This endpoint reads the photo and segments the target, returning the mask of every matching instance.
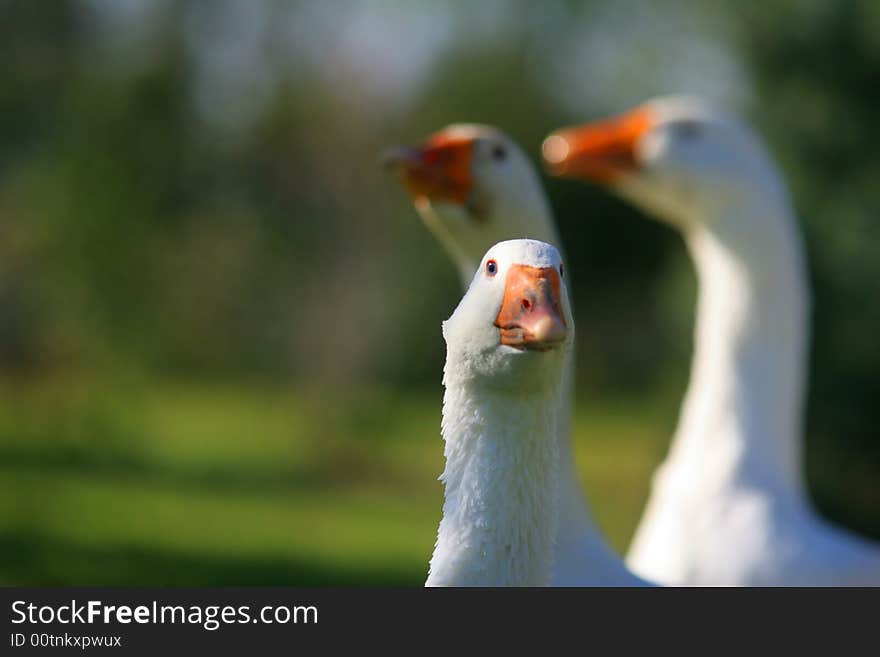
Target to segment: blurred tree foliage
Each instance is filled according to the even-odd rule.
[[[459,296],[456,276],[396,185],[376,166],[377,153],[388,143],[417,140],[446,123],[465,120],[499,124],[535,155],[542,136],[560,124],[592,118],[608,110],[601,86],[582,90],[587,99],[577,115],[549,91],[540,69],[559,43],[578,40],[578,30],[600,3],[495,2],[487,5],[372,3],[385,9],[377,20],[356,3],[262,3],[262,24],[252,18],[246,3],[154,2],[134,3],[0,0],[0,365],[7,374],[139,371],[164,375],[284,379],[318,387],[372,384],[438,386],[442,352],[439,325]],[[814,302],[809,415],[810,471],[818,501],[835,515],[875,532],[880,525],[880,440],[880,375],[880,230],[875,216],[880,205],[880,5],[870,0],[819,3],[769,0],[759,3],[669,3],[682,15],[711,10],[754,87],[746,111],[771,144],[790,180],[809,246]],[[687,375],[694,281],[678,236],[598,189],[557,181],[546,181],[571,258],[578,316],[580,394],[679,395]],[[397,87],[386,79],[419,50],[396,49],[423,37],[436,56]],[[649,23],[668,7],[663,3],[630,3]],[[865,509],[834,508],[834,499],[862,499]],[[542,12],[555,13],[557,34],[547,34]],[[842,481],[859,494],[834,497]],[[261,25],[258,39],[246,38],[251,24]]]

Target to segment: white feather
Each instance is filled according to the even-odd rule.
[[[554,541],[558,518],[556,425],[562,398],[562,371],[574,330],[570,330],[566,345],[547,352],[524,352],[500,344],[499,329],[493,325],[503,297],[506,274],[510,264],[558,267],[559,257],[554,248],[540,242],[521,240],[495,245],[485,257],[496,259],[500,270],[490,279],[478,270],[465,297],[442,329],[447,344],[442,429],[445,445],[446,466],[441,478],[446,489],[443,512],[426,586],[539,586],[549,584],[554,561]],[[563,309],[568,325],[573,329],[570,311],[563,286]]]
[[[696,267],[699,285],[695,345],[689,385],[669,455],[654,476],[652,492],[628,556],[628,563],[637,573],[663,583],[737,585],[880,585],[880,546],[827,523],[812,510],[802,472],[802,418],[808,336],[809,298],[803,245],[788,193],[779,171],[755,135],[744,124],[695,98],[661,98],[648,104],[659,124],[641,141],[638,152],[641,171],[619,184],[620,193],[681,229]],[[672,125],[681,120],[699,123],[696,137],[677,139]]]
[[[424,222],[446,249],[459,271],[463,285],[466,289],[486,250],[496,242],[517,238],[531,238],[556,245],[560,243],[548,201],[533,165],[515,142],[494,127],[472,124],[458,124],[445,129],[450,135],[479,139],[472,163],[472,174],[477,193],[487,204],[488,212],[477,219],[459,204],[423,202],[416,206]],[[571,356],[566,363],[563,378],[563,400],[556,425],[558,462],[559,518],[556,539],[556,562],[552,584],[559,586],[638,586],[646,583],[630,573],[621,559],[609,546],[595,523],[579,482],[572,449],[570,424],[572,413],[574,360]],[[491,157],[492,147],[503,146],[506,156],[502,162]]]

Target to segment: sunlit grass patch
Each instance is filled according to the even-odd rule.
[[[251,385],[165,383],[117,388],[97,386],[72,392],[50,386],[11,387],[0,410],[0,474],[5,492],[0,501],[0,580],[8,583],[139,584],[420,584],[425,574],[440,514],[442,489],[437,479],[444,463],[439,429],[441,392],[372,391],[340,394],[330,402],[317,393]],[[598,521],[618,549],[624,548],[638,517],[654,464],[669,433],[661,414],[621,403],[581,404],[575,421],[575,448],[579,469]]]

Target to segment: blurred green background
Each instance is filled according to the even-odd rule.
[[[439,326],[460,298],[457,276],[397,185],[377,167],[377,155],[388,143],[413,142],[453,120],[500,125],[536,158],[541,138],[552,128],[624,109],[654,94],[700,92],[745,113],[769,141],[792,186],[809,249],[814,305],[807,429],[807,474],[813,499],[828,518],[880,538],[880,348],[880,2],[676,2],[324,2],[105,0],[43,2],[0,0],[0,582],[33,584],[421,584],[440,519],[442,451],[439,429],[443,348]],[[652,470],[665,453],[688,373],[695,281],[680,237],[597,188],[547,179],[574,277],[579,343],[576,449],[581,477],[602,528],[623,551],[639,517]]]

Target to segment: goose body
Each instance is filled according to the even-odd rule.
[[[558,270],[562,261],[554,247],[531,239],[502,242],[490,249],[459,306],[442,328],[448,351],[445,367],[442,430],[445,443],[446,466],[441,478],[445,487],[445,502],[426,586],[540,586],[549,584],[555,559],[554,544],[558,515],[556,424],[562,399],[562,375],[573,329],[565,288]]]
[[[557,131],[545,141],[544,154],[552,173],[608,184],[619,194],[671,224],[681,232],[696,269],[699,288],[691,376],[669,454],[655,474],[651,494],[628,556],[628,564],[638,573],[662,583],[708,585],[880,585],[880,546],[824,521],[812,510],[802,472],[802,416],[808,340],[809,296],[804,251],[796,219],[782,176],[756,136],[740,121],[695,98],[671,97],[654,100],[617,119]]]
[[[554,244],[559,242],[551,211],[536,171],[520,148],[508,137],[493,127],[473,124],[454,124],[436,133],[420,146],[391,149],[387,160],[400,174],[423,221],[443,246],[456,266],[466,290],[486,250],[496,242],[516,238],[530,238]],[[633,575],[609,546],[595,524],[578,480],[573,457],[570,429],[573,371],[572,358],[568,356],[564,365],[562,398],[555,427],[557,447],[558,521],[556,525],[554,566],[551,584],[561,586],[620,586],[643,585],[643,581]]]

